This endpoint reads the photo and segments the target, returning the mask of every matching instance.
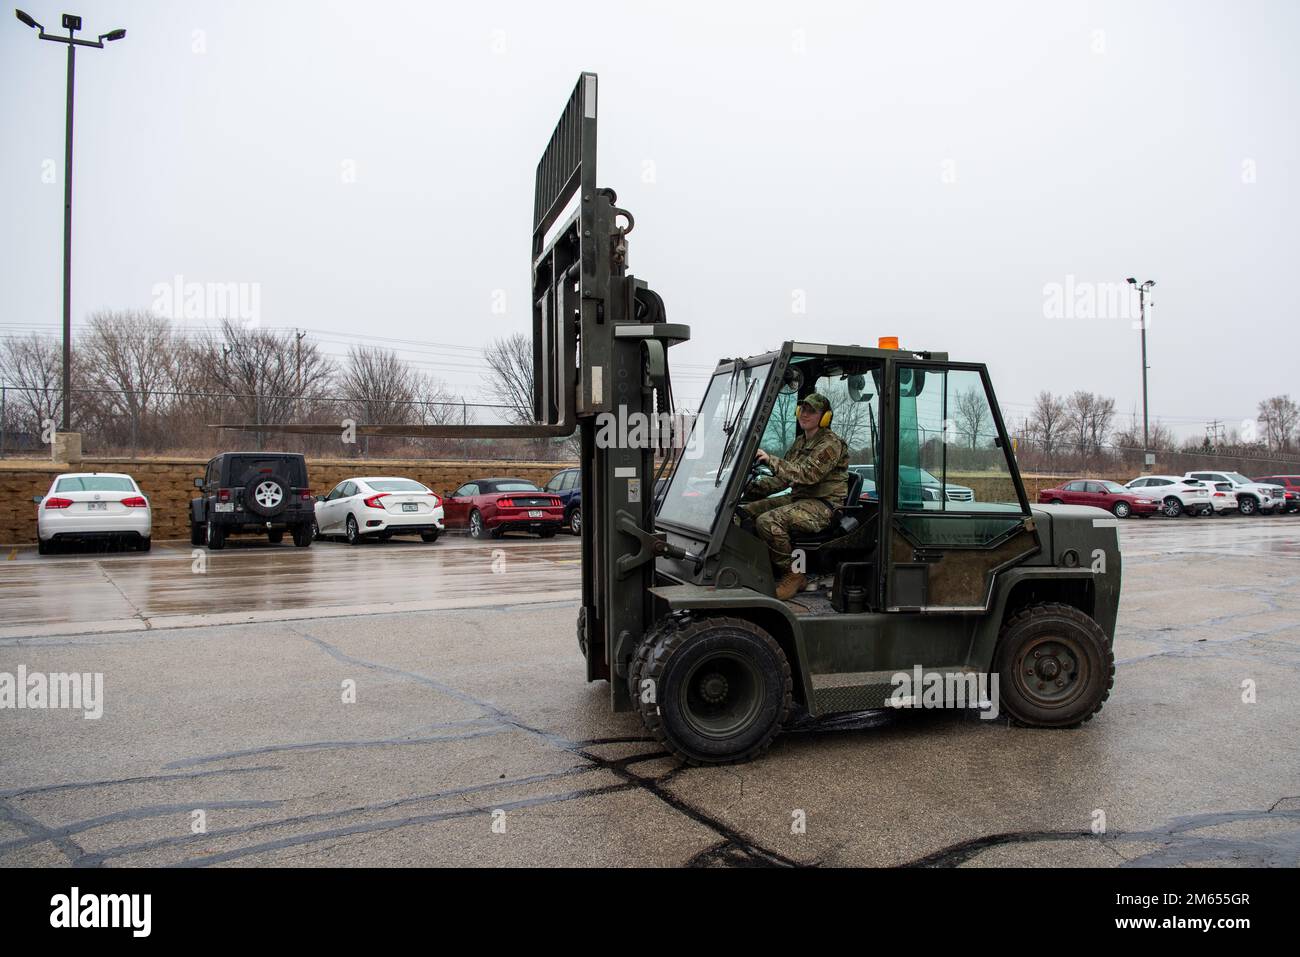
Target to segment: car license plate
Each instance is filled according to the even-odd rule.
[[[107,502],[89,502],[88,505],[88,509],[92,511],[106,511],[107,507]]]
[[[234,508],[234,503],[215,503],[215,511],[220,512],[233,512]]]
[[[403,512],[414,512],[418,511],[418,504],[414,503],[403,503],[402,508]]]
[[[528,513],[528,517],[534,519],[538,519],[542,518],[544,514],[542,510],[530,510]]]

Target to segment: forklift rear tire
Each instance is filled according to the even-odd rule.
[[[792,703],[792,681],[789,663],[779,644],[763,629],[747,620],[721,617],[670,617],[646,635],[637,651],[628,679],[633,685],[632,700],[648,730],[680,760],[693,765],[733,763],[751,760],[767,750],[788,716]]]
[[[1042,603],[1024,608],[1011,618],[1003,628],[994,658],[994,667],[998,675],[1001,706],[1017,723],[1032,727],[1075,728],[1099,711],[1110,694],[1115,673],[1113,647],[1098,623],[1075,607],[1057,603]]]

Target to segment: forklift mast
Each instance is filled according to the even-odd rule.
[[[667,323],[662,299],[628,271],[628,236],[635,224],[632,215],[618,206],[614,190],[596,186],[597,78],[593,73],[582,73],[537,167],[533,238],[534,415],[539,423],[563,426],[576,419],[581,451],[582,538],[582,603],[578,627],[586,654],[588,680],[609,679],[613,706],[626,709],[627,688],[616,673],[651,622],[654,558],[666,548],[663,537],[654,535],[653,511],[655,454],[681,436],[661,429],[628,429],[625,423],[673,421],[667,349],[689,338],[689,327]]]

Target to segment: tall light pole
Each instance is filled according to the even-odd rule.
[[[38,30],[39,39],[67,44],[67,88],[66,97],[64,229],[63,296],[63,355],[62,420],[61,431],[70,433],[71,407],[71,329],[70,310],[73,136],[75,53],[76,46],[103,48],[105,43],[125,38],[126,30],[119,29],[100,35],[96,41],[75,38],[74,34],[82,28],[81,16],[62,14],[62,28],[68,31],[67,38],[46,33],[45,28],[24,11],[15,9],[16,18],[27,26]]]
[[[1149,436],[1148,399],[1147,376],[1148,367],[1146,349],[1145,296],[1155,284],[1155,280],[1148,280],[1140,284],[1132,277],[1128,277],[1127,282],[1136,287],[1139,293],[1140,307],[1143,411],[1144,417],[1144,468],[1152,465]]]

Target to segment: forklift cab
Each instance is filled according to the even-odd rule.
[[[849,493],[822,532],[793,539],[797,557],[818,587],[791,600],[792,613],[987,609],[992,574],[1037,552],[1041,545],[984,366],[949,362],[945,354],[788,342],[777,352],[719,364],[706,393],[687,450],[677,461],[656,517],[656,527],[690,559],[659,558],[658,582],[752,590],[773,597],[775,585],[766,546],[737,515],[747,489],[760,472],[752,466],[757,449],[784,456],[798,433],[795,412],[800,401],[815,390],[831,401],[832,429],[849,446]]]

